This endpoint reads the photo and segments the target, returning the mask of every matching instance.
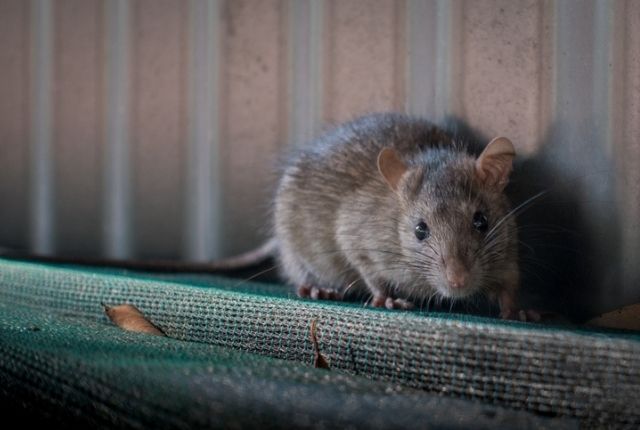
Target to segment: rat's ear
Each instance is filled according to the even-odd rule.
[[[515,150],[510,140],[504,137],[496,137],[485,148],[476,161],[475,165],[476,175],[483,185],[496,188],[501,192],[507,184],[509,175],[512,169],[512,162],[515,155]]]
[[[390,187],[396,192],[399,181],[402,176],[408,169],[408,168],[400,158],[396,150],[390,148],[382,149],[378,155],[377,162],[378,169]]]

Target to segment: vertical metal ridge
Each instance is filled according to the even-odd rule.
[[[30,164],[31,168],[30,187],[30,248],[36,252],[46,254],[55,251],[54,242],[54,214],[53,205],[54,181],[52,144],[53,130],[52,125],[53,105],[52,101],[53,45],[54,30],[53,15],[53,5],[51,0],[32,0],[31,7],[32,47],[32,58],[30,75],[32,84],[31,105],[32,109],[31,118],[31,141]]]
[[[441,121],[450,116],[462,116],[464,112],[461,95],[463,78],[462,74],[463,66],[461,57],[463,38],[463,3],[459,0],[437,0],[436,11],[437,16],[436,37],[436,69],[434,98],[435,104],[436,120]]]
[[[611,6],[611,35],[610,48],[611,52],[610,57],[611,66],[609,107],[611,116],[610,121],[611,125],[617,124],[619,127],[610,127],[611,139],[614,153],[624,150],[624,138],[625,130],[628,125],[626,121],[625,112],[625,105],[627,81],[629,78],[627,71],[628,66],[626,53],[628,49],[626,16],[627,12],[627,6],[626,2],[616,2]],[[620,26],[619,23],[625,23]]]
[[[461,97],[462,83],[462,47],[463,3],[458,0],[409,0],[407,7],[408,50],[407,55],[407,112],[419,115],[424,115],[436,122],[441,122],[451,116],[460,116],[463,112]]]
[[[581,240],[590,245],[590,254],[585,256],[588,264],[597,261],[589,275],[589,285],[580,285],[583,290],[582,297],[574,299],[588,312],[617,305],[622,293],[620,282],[621,254],[617,236],[619,232],[607,227],[612,219],[619,219],[620,215],[613,199],[615,188],[615,171],[610,149],[611,108],[610,104],[611,80],[609,73],[609,44],[612,28],[607,4],[593,0],[579,3],[567,2],[556,2],[555,101],[554,123],[550,142],[562,142],[552,146],[547,161],[555,167],[558,181],[573,183],[572,197],[579,213],[589,214],[581,220],[586,237]],[[602,289],[602,285],[609,285],[606,291]]]
[[[407,100],[408,78],[409,74],[408,69],[409,64],[407,60],[408,44],[408,23],[409,19],[408,12],[408,4],[407,0],[397,1],[393,4],[393,13],[394,17],[393,22],[394,58],[393,69],[392,73],[393,79],[393,109],[400,111],[407,111]]]
[[[220,257],[221,251],[220,235],[222,211],[221,194],[223,185],[220,162],[219,102],[220,48],[220,7],[219,0],[191,0],[189,4],[190,21],[189,32],[189,99],[188,103],[189,133],[187,152],[186,213],[184,229],[186,238],[184,254],[191,260],[204,261]]]
[[[621,243],[621,254],[624,258],[621,269],[620,296],[627,298],[634,297],[640,277],[637,267],[629,262],[637,262],[640,258],[640,227],[637,216],[640,210],[639,192],[640,174],[637,169],[638,153],[633,151],[633,145],[638,145],[640,137],[629,139],[629,129],[634,125],[629,123],[630,99],[634,96],[628,90],[633,87],[632,77],[629,73],[633,61],[628,58],[629,52],[633,52],[628,37],[630,30],[628,17],[630,5],[623,1],[610,4],[611,39],[609,44],[611,67],[609,104],[609,139],[616,172],[615,179],[616,202],[620,212],[619,235]]]
[[[572,2],[555,2],[555,44],[554,61],[555,65],[554,110],[554,119],[558,124],[556,132],[561,133],[566,141],[564,148],[574,147],[581,142],[587,143],[584,138],[589,138],[593,123],[588,115],[592,114],[593,94],[594,76],[593,72],[594,12],[593,2],[583,2],[579,8]],[[577,163],[568,162],[565,166],[565,173],[579,173]],[[563,161],[583,161],[581,160],[563,160],[559,157],[554,157],[558,160],[551,160],[559,163]],[[579,120],[587,127],[577,127]]]
[[[593,93],[592,114],[599,123],[597,124],[601,130],[601,137],[608,155],[611,155],[613,142],[612,128],[614,111],[613,70],[614,53],[613,48],[613,6],[605,2],[595,2],[593,66],[594,73],[593,80]],[[602,107],[606,108],[603,113]]]
[[[408,33],[406,79],[406,109],[409,113],[432,118],[436,118],[436,103],[435,99],[436,89],[436,74],[438,23],[437,17],[438,3],[434,0],[409,0],[406,8],[407,14],[406,24]]]
[[[289,144],[296,146],[301,146],[320,132],[322,124],[323,86],[323,37],[325,4],[325,0],[290,0],[290,18],[289,35],[291,81],[290,79]]]
[[[104,253],[111,258],[125,258],[131,255],[131,196],[129,191],[131,187],[130,154],[130,55],[129,51],[130,37],[130,3],[126,0],[105,1],[106,36],[105,89],[106,116],[105,123],[104,198]]]
[[[555,88],[554,83],[556,78],[555,74],[556,68],[554,51],[556,38],[555,27],[554,23],[556,18],[554,6],[551,0],[544,0],[538,3],[540,10],[540,19],[538,24],[539,46],[538,79],[537,84],[539,93],[537,122],[538,143],[542,142],[548,132],[549,125],[552,123],[556,105],[555,102]]]

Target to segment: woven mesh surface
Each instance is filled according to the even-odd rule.
[[[637,427],[640,423],[640,340],[639,336],[561,329],[462,316],[377,310],[351,304],[304,301],[289,296],[284,287],[244,283],[240,285],[234,280],[175,277],[171,280],[146,279],[142,274],[91,272],[0,260],[0,362],[1,394],[8,399],[24,398],[46,410],[68,404],[67,413],[78,419],[135,427],[161,422],[168,427],[253,425],[326,427],[348,425],[383,428],[431,423],[461,428],[524,425],[533,427],[571,427],[574,418],[585,427]],[[102,312],[101,304],[133,303],[173,339],[126,333],[110,325]],[[308,333],[312,321],[317,319],[320,348],[331,364],[332,372],[309,368],[314,356]],[[550,420],[516,410],[564,418]]]

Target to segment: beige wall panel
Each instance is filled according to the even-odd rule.
[[[327,2],[325,67],[325,120],[332,122],[342,121],[367,112],[389,110],[404,110],[405,40],[404,18],[405,2],[398,0],[335,0]]]
[[[531,246],[542,244],[527,272],[545,288],[561,310],[575,310],[576,314],[638,300],[640,244],[640,27],[640,1],[465,0],[223,0],[211,2],[167,0],[62,0],[54,1],[0,0],[0,246],[30,245],[40,252],[91,253],[100,251],[103,235],[113,239],[109,247],[123,256],[159,258],[230,255],[255,246],[269,234],[269,206],[277,177],[275,168],[289,138],[307,136],[322,122],[339,122],[370,111],[406,110],[428,114],[438,120],[450,114],[488,136],[508,135],[518,147],[523,200],[545,187],[551,194],[521,214],[521,224],[551,225],[551,230],[530,230]],[[211,14],[190,24],[190,16],[206,9]],[[108,23],[110,44],[105,43],[104,29]]]
[[[0,212],[0,246],[27,247],[28,237],[28,169],[28,94],[29,58],[29,15],[28,2],[21,0],[0,1],[0,69],[2,76],[0,80],[0,201],[2,205]]]
[[[186,135],[185,101],[186,87],[185,77],[186,59],[186,36],[187,2],[168,0],[137,0],[133,6],[132,57],[131,63],[133,72],[132,93],[132,134],[131,141],[133,149],[132,163],[134,183],[134,252],[143,257],[169,258],[178,256],[182,240],[181,236],[184,199],[182,191]]]
[[[54,198],[56,251],[60,253],[77,254],[98,254],[101,249],[101,231],[95,227],[101,223],[101,180],[100,157],[102,128],[103,74],[103,43],[102,39],[103,3],[97,0],[68,0],[55,3],[55,54],[53,78],[54,134],[55,185]]]
[[[233,0],[225,2],[222,16],[225,29],[222,58],[221,119],[221,153],[224,179],[223,196],[224,205],[222,254],[232,254],[256,245],[269,231],[269,205],[274,187],[276,160],[286,140],[286,49],[285,40],[287,28],[286,13],[286,0]]]
[[[464,116],[471,126],[480,130],[490,138],[499,135],[510,137],[520,152],[531,153],[540,139],[538,121],[539,115],[541,59],[542,39],[542,1],[480,0],[464,2],[463,15],[463,52],[462,67],[464,78],[462,85],[462,103]]]

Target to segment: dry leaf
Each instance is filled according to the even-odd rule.
[[[134,306],[129,304],[125,304],[116,306],[107,306],[106,304],[102,303],[106,314],[112,322],[122,329],[130,331],[162,336],[166,336],[159,328],[154,325]]]
[[[317,320],[313,320],[311,324],[311,329],[310,334],[313,347],[314,351],[314,367],[316,368],[331,369],[327,361],[320,352],[318,343],[316,333]]]
[[[594,318],[587,322],[587,325],[608,328],[633,330],[640,331],[640,304],[636,304],[628,306],[610,312],[599,315],[598,317]]]

